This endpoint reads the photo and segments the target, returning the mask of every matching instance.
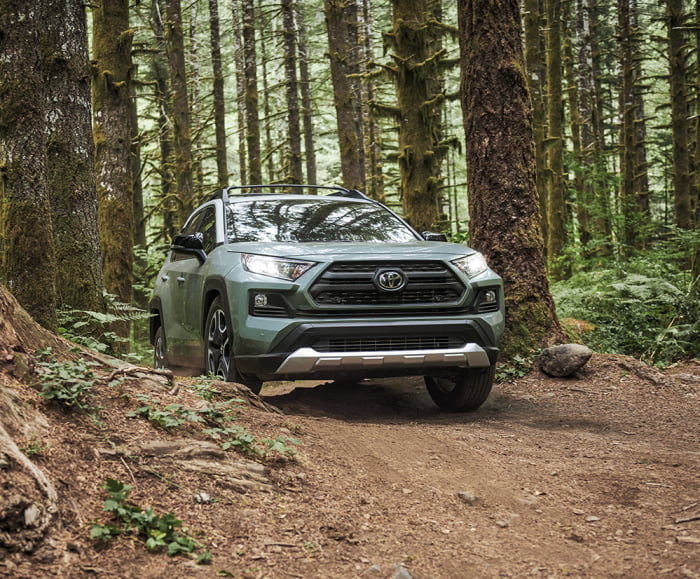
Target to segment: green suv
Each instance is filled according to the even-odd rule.
[[[194,211],[172,243],[170,253],[158,275],[150,307],[151,317],[150,338],[154,348],[154,365],[188,375],[209,374],[246,385],[257,393],[265,380],[324,379],[359,380],[368,377],[423,375],[429,394],[440,408],[450,411],[476,410],[487,398],[493,385],[499,340],[504,326],[503,286],[501,278],[489,269],[481,254],[465,246],[446,242],[444,235],[426,232],[421,236],[391,210],[359,192],[338,187],[278,185],[261,185],[246,187],[227,187]]]

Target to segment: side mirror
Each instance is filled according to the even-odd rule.
[[[207,256],[203,248],[204,235],[200,232],[197,232],[193,234],[180,234],[174,237],[171,244],[171,250],[177,253],[188,255],[194,255],[202,263],[205,261]]]
[[[446,234],[427,231],[424,231],[422,234],[423,239],[427,241],[447,242],[447,238]]]

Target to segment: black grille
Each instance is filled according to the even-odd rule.
[[[313,346],[317,350],[323,352],[368,352],[441,349],[461,347],[465,341],[449,336],[391,336],[389,337],[360,337],[338,338],[326,338],[316,341]]]
[[[310,293],[316,304],[323,306],[391,306],[414,305],[418,306],[457,305],[464,294],[465,288],[452,271],[443,263],[430,261],[406,261],[404,262],[341,262],[333,264],[323,272],[311,288]],[[406,285],[398,291],[385,291],[379,288],[375,281],[377,274],[385,270],[399,271],[406,277]]]

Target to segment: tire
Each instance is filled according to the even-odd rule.
[[[424,380],[429,394],[433,400],[442,410],[450,412],[465,412],[477,410],[487,399],[492,389],[495,378],[496,365],[480,368],[467,368],[454,375],[446,376],[425,376]]]
[[[254,376],[240,374],[236,368],[232,349],[233,335],[229,322],[227,313],[219,296],[212,303],[207,314],[204,337],[205,351],[205,368],[207,373],[218,377],[227,382],[234,382],[243,384],[255,393],[259,393],[262,387],[262,381]]]
[[[153,367],[156,369],[166,369],[167,365],[166,361],[167,357],[167,345],[165,333],[162,325],[157,328],[154,337],[154,350]]]

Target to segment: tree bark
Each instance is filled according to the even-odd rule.
[[[562,87],[561,13],[561,0],[546,0],[548,32],[546,36],[547,42],[547,85],[549,98],[547,104],[547,150],[548,154],[547,203],[547,225],[546,252],[551,274],[558,279],[566,278],[570,273],[570,266],[562,258],[562,252],[567,242],[567,233],[566,229],[567,217],[566,209],[564,168],[563,164],[564,138],[563,132],[564,114]]]
[[[687,123],[689,118],[685,85],[686,73],[686,42],[685,33],[683,29],[686,17],[683,7],[683,0],[666,0],[666,13],[668,32],[668,42],[673,148],[673,174],[675,223],[679,228],[689,230],[693,228],[693,215],[691,199],[690,178],[690,165],[688,141],[689,128]]]
[[[542,0],[524,0],[524,22],[525,56],[528,74],[528,84],[533,110],[533,133],[536,150],[536,178],[537,188],[540,200],[540,208],[543,236],[547,239],[547,156],[545,140],[546,136],[546,114],[544,100],[547,90],[547,71],[545,61],[545,49],[543,36],[541,30],[545,28],[546,22],[542,9]]]
[[[187,72],[185,58],[182,17],[180,0],[166,0],[165,43],[167,50],[171,84],[175,164],[174,169],[179,205],[179,213],[180,223],[183,224],[194,208],[194,198],[192,172],[193,165],[191,127],[191,115],[187,83]]]
[[[99,229],[103,255],[105,289],[123,303],[131,303],[132,295],[134,220],[133,215],[133,184],[130,152],[131,136],[130,109],[129,102],[131,91],[131,44],[133,31],[129,27],[129,11],[128,0],[115,0],[97,5],[93,11],[93,106],[94,114],[93,131],[96,147],[95,157],[99,206]],[[128,336],[129,326],[126,322],[114,327],[118,334],[124,337]]]
[[[303,132],[305,166],[306,170],[306,183],[317,184],[316,156],[313,117],[311,87],[311,78],[309,70],[309,58],[308,42],[303,12],[299,9],[296,13],[298,28],[298,54],[301,101],[301,112]]]
[[[243,0],[242,14],[243,20],[243,60],[245,85],[244,92],[245,126],[245,138],[248,154],[248,161],[249,183],[254,184],[262,183],[261,138],[260,132],[259,105],[257,82],[257,59],[254,0]]]
[[[325,18],[328,38],[328,50],[336,118],[341,170],[344,187],[366,191],[366,176],[362,111],[359,110],[361,95],[358,62],[362,46],[358,44],[358,5],[356,0],[325,0],[324,5]]]
[[[104,309],[102,264],[98,225],[98,211],[91,112],[90,73],[87,42],[87,23],[83,0],[45,0],[42,7],[44,16],[41,32],[41,44],[46,105],[47,157],[48,183],[52,208],[52,219],[57,261],[56,284],[59,306],[80,310],[100,311]]]
[[[56,329],[56,259],[47,176],[45,87],[41,66],[42,59],[40,50],[41,8],[36,0],[0,0],[0,38],[3,46],[0,62],[0,278],[38,322],[50,329]]]
[[[393,50],[397,99],[397,117],[399,121],[399,147],[398,156],[401,179],[400,189],[403,205],[404,217],[419,231],[437,229],[440,220],[439,197],[441,179],[441,164],[447,150],[441,143],[441,121],[444,99],[441,83],[440,61],[443,54],[440,37],[442,32],[437,25],[440,21],[440,0],[393,0],[392,5],[393,28],[387,36]]]
[[[296,43],[297,31],[294,13],[295,0],[281,0],[283,36],[284,67],[286,82],[287,130],[288,139],[287,146],[287,183],[303,183],[302,169],[301,136],[296,50]]]
[[[507,355],[525,355],[553,340],[563,339],[563,333],[558,323],[546,276],[535,173],[535,153],[531,112],[521,40],[521,24],[518,0],[493,0],[488,3],[477,0],[459,0],[459,31],[462,68],[460,91],[466,132],[471,245],[483,252],[490,264],[504,278],[507,321],[501,347]]]
[[[209,0],[211,53],[213,77],[214,109],[216,148],[217,179],[218,187],[223,188],[229,184],[229,177],[227,155],[226,120],[224,89],[224,81],[220,41],[220,28],[218,0]]]

